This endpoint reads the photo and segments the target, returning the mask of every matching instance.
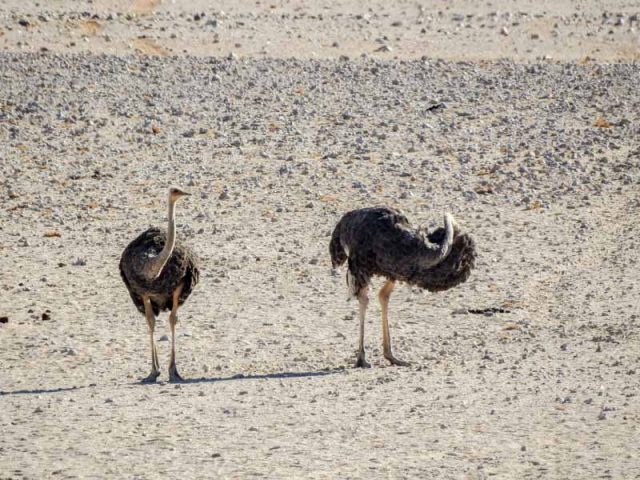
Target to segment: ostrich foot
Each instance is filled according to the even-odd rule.
[[[392,365],[401,366],[410,366],[409,362],[404,361],[396,358],[390,352],[384,354],[385,359],[387,359]]]
[[[149,375],[141,380],[142,385],[143,384],[148,384],[155,383],[155,382],[157,378],[160,374],[160,372],[156,370],[153,370]]]
[[[184,380],[180,375],[178,372],[175,364],[172,364],[169,369],[169,374],[170,382],[184,382]]]
[[[357,358],[355,365],[356,368],[370,368],[371,366],[365,359],[365,355],[364,351],[362,351],[358,353]]]

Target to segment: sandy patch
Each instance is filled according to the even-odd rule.
[[[148,38],[137,38],[131,40],[131,44],[137,53],[144,55],[151,56],[164,56],[169,55],[169,51],[163,47],[153,40]],[[155,127],[156,129],[159,127]]]
[[[162,0],[133,0],[130,7],[129,12],[139,15],[148,15],[152,13],[162,4]]]

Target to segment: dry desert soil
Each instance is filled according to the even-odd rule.
[[[0,479],[86,478],[551,479],[640,479],[640,5],[634,1],[329,1],[23,1],[3,0],[0,9]],[[475,240],[479,258],[468,282],[436,295],[407,285],[395,289],[389,307],[394,354],[411,363],[408,367],[389,366],[382,356],[378,278],[373,282],[365,334],[370,369],[354,369],[358,327],[357,302],[347,300],[344,268],[332,270],[328,248],[332,228],[346,211],[375,204],[399,208],[417,225],[434,228],[448,210]],[[162,373],[156,384],[140,384],[150,368],[147,326],[130,299],[117,268],[122,249],[150,225],[166,226],[166,193],[175,184],[194,193],[177,204],[177,235],[201,257],[201,281],[179,312],[176,359],[185,383],[168,383],[169,328],[162,314],[156,332]]]

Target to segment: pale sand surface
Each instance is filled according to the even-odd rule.
[[[35,52],[44,48],[55,52],[168,55],[220,56],[230,54],[263,58],[334,58],[344,55],[351,57],[365,55],[386,59],[439,58],[454,60],[481,60],[507,58],[523,61],[548,58],[563,61],[631,61],[640,59],[640,5],[634,0],[601,1],[541,0],[518,1],[498,0],[472,2],[467,0],[439,1],[383,1],[323,0],[311,2],[298,0],[217,1],[103,0],[84,1],[4,0],[0,6],[0,50]]]
[[[363,10],[358,2],[277,2],[251,3],[219,2],[213,9],[204,2],[95,2],[3,2],[0,8],[0,255],[0,316],[9,319],[0,325],[0,478],[640,478],[640,335],[640,216],[640,73],[635,2],[552,2],[535,2],[449,3],[440,20],[429,2],[374,3]],[[480,257],[468,283],[437,295],[402,286],[391,296],[391,334],[396,356],[411,362],[410,368],[389,367],[382,357],[379,310],[374,290],[365,331],[370,370],[353,370],[357,340],[356,303],[345,301],[344,269],[332,273],[328,251],[329,233],[342,214],[352,208],[384,204],[402,209],[415,223],[433,226],[450,210],[476,241]],[[177,206],[178,235],[202,257],[202,280],[179,314],[178,366],[187,383],[166,384],[169,347],[166,314],[159,319],[157,334],[162,373],[157,386],[137,383],[151,369],[145,321],[132,304],[116,269],[121,251],[136,234],[150,225],[166,225],[165,194],[172,183],[196,193]],[[219,43],[207,43],[204,21],[218,17]],[[456,27],[453,14],[472,15],[472,27]],[[95,34],[77,32],[79,21],[98,22]],[[512,17],[481,29],[495,11]],[[550,35],[559,18],[568,19],[559,30],[564,42]],[[386,34],[391,52],[373,52]],[[493,308],[503,313],[472,314],[468,310]]]

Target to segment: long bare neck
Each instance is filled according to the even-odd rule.
[[[163,269],[171,255],[175,246],[175,215],[174,211],[176,202],[169,199],[168,208],[168,218],[169,216],[166,240],[165,244],[161,252],[156,256],[150,259],[147,271],[147,275],[149,279],[154,280],[159,277]]]
[[[454,218],[448,213],[444,215],[445,231],[445,235],[443,241],[434,249],[428,249],[426,254],[421,257],[420,265],[425,268],[429,268],[436,265],[445,259],[449,253],[453,244],[454,234]]]

